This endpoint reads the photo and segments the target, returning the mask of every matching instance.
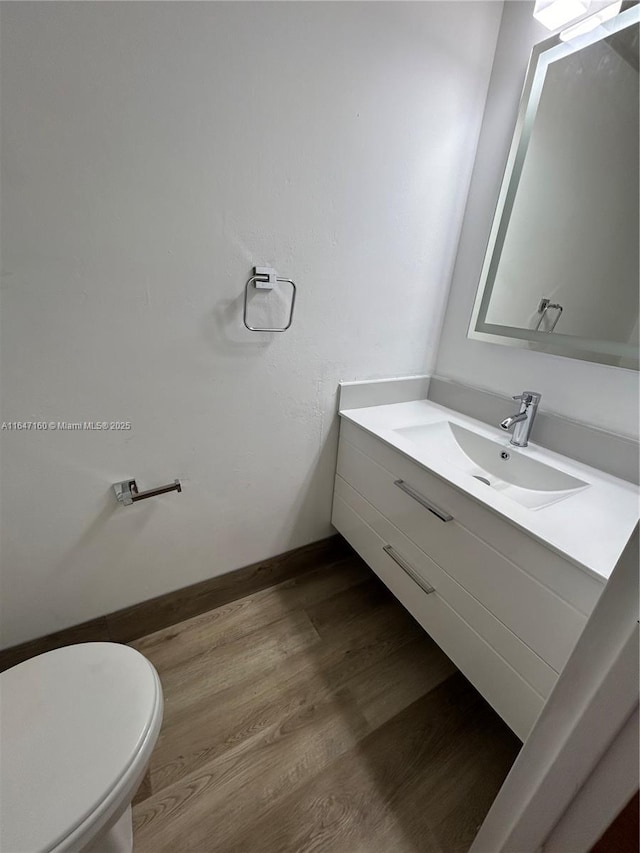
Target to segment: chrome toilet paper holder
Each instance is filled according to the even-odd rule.
[[[140,501],[163,494],[174,491],[181,492],[182,488],[179,480],[175,479],[173,483],[139,492],[136,480],[132,478],[113,484],[113,487],[117,500],[125,506],[128,506]]]

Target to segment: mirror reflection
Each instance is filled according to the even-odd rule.
[[[492,234],[471,329],[471,337],[499,337],[501,342],[628,367],[638,367],[639,257],[639,114],[638,7],[570,44],[554,39],[543,44],[533,58],[518,128]]]

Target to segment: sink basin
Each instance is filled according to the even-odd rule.
[[[434,423],[398,428],[395,432],[424,450],[437,454],[438,458],[448,462],[453,466],[517,503],[530,509],[539,509],[562,500],[587,487],[588,483],[533,458],[505,443],[492,440],[450,421],[442,421]]]

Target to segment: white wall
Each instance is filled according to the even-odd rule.
[[[515,123],[521,91],[532,45],[551,35],[532,18],[533,2],[506,0],[478,150],[436,364],[435,374],[503,394],[516,393],[524,389],[540,391],[543,396],[542,407],[549,411],[632,437],[637,437],[639,432],[638,413],[638,372],[521,349],[512,348],[468,339],[467,332],[496,202]]]
[[[131,420],[131,432],[2,432],[2,561],[3,645],[10,645],[328,536],[336,435],[334,408],[337,380],[418,373],[432,368],[478,137],[501,11],[500,3],[46,3],[2,4],[3,253],[2,334],[2,421]],[[299,284],[299,302],[293,328],[284,335],[252,335],[241,326],[241,293],[253,264],[272,264]],[[185,490],[126,509],[115,505],[111,483],[135,475],[142,489],[181,477]]]

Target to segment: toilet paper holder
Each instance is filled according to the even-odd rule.
[[[140,492],[135,479],[129,478],[113,485],[113,487],[117,500],[125,506],[159,495],[174,491],[181,492],[182,488],[179,480],[175,479],[173,483]]]

